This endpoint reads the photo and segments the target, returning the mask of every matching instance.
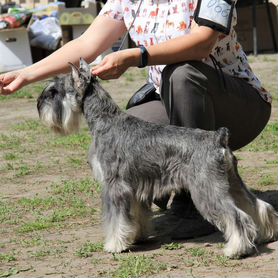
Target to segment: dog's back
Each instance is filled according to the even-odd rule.
[[[173,184],[185,184],[189,183],[185,179],[193,177],[196,166],[200,169],[206,165],[208,160],[218,161],[223,164],[227,147],[229,134],[228,129],[222,127],[217,131],[209,131],[173,126],[164,126],[146,122],[132,116],[123,113],[114,117],[109,123],[109,128],[100,128],[94,131],[94,139],[91,154],[89,160],[94,161],[96,156],[100,164],[104,166],[108,171],[107,175],[118,175],[131,184],[143,184],[150,181],[156,182],[160,185],[157,194],[160,190],[162,195],[164,194],[163,190],[169,186],[173,189]]]

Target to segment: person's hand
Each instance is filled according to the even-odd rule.
[[[4,95],[8,95],[13,93],[29,83],[29,75],[23,70],[17,70],[19,71],[14,71],[3,74],[0,75],[0,94]]]
[[[111,79],[116,79],[120,77],[130,66],[135,66],[139,64],[140,50],[136,49],[126,49],[128,50],[123,50],[116,52],[111,53],[105,56],[103,60],[96,66],[92,68],[92,74],[97,76],[102,79],[106,80]]]

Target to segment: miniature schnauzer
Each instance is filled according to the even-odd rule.
[[[84,60],[80,58],[80,67],[70,64],[72,70],[71,74],[58,77],[53,83],[46,87],[38,99],[37,105],[40,118],[44,123],[58,133],[66,135],[78,131],[81,114],[86,118],[93,140],[89,153],[89,161],[94,175],[103,185],[102,196],[104,229],[105,233],[105,250],[109,252],[120,252],[126,250],[137,240],[147,237],[150,226],[150,210],[153,199],[162,197],[166,194],[188,190],[197,209],[203,217],[218,228],[223,233],[227,243],[224,251],[225,255],[232,258],[245,256],[253,252],[256,244],[276,240],[278,233],[278,215],[271,205],[259,199],[249,191],[238,174],[237,161],[228,146],[229,133],[225,127],[215,131],[210,131],[172,126],[164,126],[146,122],[122,112],[108,94],[91,74],[89,66]]]

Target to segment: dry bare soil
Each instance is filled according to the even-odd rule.
[[[239,260],[228,260],[222,253],[223,239],[219,231],[207,237],[180,241],[172,241],[168,230],[175,230],[178,221],[154,207],[155,234],[144,244],[134,246],[130,252],[119,254],[108,254],[103,251],[103,235],[100,218],[101,214],[100,194],[101,186],[93,180],[87,162],[87,152],[91,139],[85,124],[79,134],[66,137],[55,136],[39,123],[36,108],[36,98],[46,84],[42,82],[25,88],[12,97],[0,97],[0,277],[74,277],[78,276],[91,277],[139,277],[143,276],[172,277],[277,277],[277,241],[257,247],[259,251],[252,256]],[[239,163],[239,170],[244,180],[260,197],[269,201],[277,208],[277,100],[277,55],[263,55],[258,57],[249,57],[254,70],[261,79],[265,87],[272,92],[274,99],[271,120],[261,135],[251,144],[236,152]],[[118,80],[103,83],[104,87],[109,91],[120,106],[124,107],[129,96],[144,83],[146,74],[144,70],[132,69]]]

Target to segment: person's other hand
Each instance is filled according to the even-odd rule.
[[[28,74],[25,73],[24,70],[20,70],[18,71],[14,71],[6,73],[0,75],[0,94],[5,95],[7,95],[11,94],[15,92],[24,86],[28,84],[28,80],[29,80]]]
[[[116,79],[120,77],[130,66],[135,66],[140,63],[139,62],[140,54],[140,50],[139,50],[135,48],[133,49],[122,50],[120,51],[111,53],[105,56],[103,60],[96,66],[92,68],[92,74],[97,76],[102,79],[106,80],[111,79]]]

